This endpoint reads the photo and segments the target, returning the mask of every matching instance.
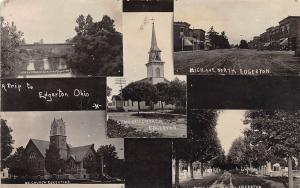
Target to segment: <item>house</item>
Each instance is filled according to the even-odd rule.
[[[263,33],[258,36],[260,37],[254,37],[250,44],[253,48],[260,48],[270,50],[291,50],[296,51],[297,47],[297,39],[299,34],[300,20],[300,16],[289,16],[280,21],[279,20],[279,25],[270,27]]]
[[[23,69],[18,76],[18,78],[36,78],[45,77],[49,78],[54,77],[72,77],[71,69],[70,68],[66,61],[67,54],[73,51],[73,44],[69,43],[47,44],[42,44],[36,43],[38,44],[27,44],[21,45],[18,49],[21,54],[23,53],[27,55],[25,55],[24,60]]]
[[[186,22],[174,22],[173,25],[173,35],[174,49],[175,53],[177,51],[188,51],[195,50],[204,49],[205,37],[205,31],[201,29],[195,29],[190,28],[190,24]]]

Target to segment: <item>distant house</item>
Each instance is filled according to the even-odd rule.
[[[300,22],[300,16],[289,16],[281,20],[277,26],[273,26],[266,29],[267,30],[258,36],[256,36],[248,43],[250,44],[250,48],[262,49],[273,50],[291,50],[295,51],[297,47],[297,32],[299,32]]]
[[[73,44],[69,43],[60,43],[56,44],[25,44],[20,46],[18,51],[27,53],[25,61],[26,62],[23,66],[23,70],[19,74],[18,78],[24,78],[55,77],[71,77],[72,75],[71,70],[69,66],[66,61],[67,54],[73,51]]]
[[[175,53],[177,51],[190,51],[195,50],[204,49],[205,43],[205,31],[202,29],[195,29],[190,28],[190,24],[186,22],[174,22],[173,25],[173,35],[174,49]]]
[[[49,149],[51,143],[59,149],[60,157],[66,161],[67,165],[66,169],[64,174],[69,176],[69,178],[82,179],[89,178],[90,174],[87,173],[84,167],[85,163],[85,159],[90,158],[95,158],[96,154],[93,144],[89,145],[81,146],[77,147],[73,147],[67,144],[67,140],[65,122],[61,119],[54,119],[51,125],[50,136],[50,141],[33,139],[30,139],[25,149],[25,154],[27,157],[29,165],[34,174],[41,176],[45,176],[50,175],[45,168],[45,164],[46,150]]]

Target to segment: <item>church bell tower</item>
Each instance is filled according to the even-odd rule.
[[[152,31],[151,46],[149,52],[149,57],[147,65],[146,63],[147,71],[147,78],[149,78],[152,80],[152,84],[156,84],[165,81],[164,76],[164,63],[161,59],[161,50],[159,49],[157,44],[155,31],[154,22],[152,24]]]
[[[59,149],[60,157],[64,159],[67,159],[67,144],[66,137],[67,139],[66,132],[66,128],[65,123],[62,118],[60,119],[55,119],[55,117],[51,125],[50,136],[50,144],[52,144],[54,145]]]

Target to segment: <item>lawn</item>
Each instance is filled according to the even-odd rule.
[[[232,177],[232,181],[233,185],[237,187],[240,186],[260,186],[264,188],[274,188],[272,187],[276,186],[276,188],[280,188],[282,184],[283,187],[283,184],[274,182],[272,181],[266,181],[261,177],[245,175],[246,174],[233,174]]]
[[[210,187],[220,176],[220,174],[215,174],[217,175],[206,176],[201,179],[197,179],[181,182],[180,185],[181,188],[186,188],[203,187]],[[175,187],[174,184],[173,187]]]
[[[148,111],[150,112],[139,112],[141,113],[133,112],[108,112],[109,121],[107,123],[107,133],[109,137],[115,137],[113,138],[122,137],[154,137],[177,138],[185,138],[187,133],[187,122],[185,114],[174,114],[166,112],[160,112],[156,111],[154,112]]]

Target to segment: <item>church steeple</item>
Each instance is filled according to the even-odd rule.
[[[51,125],[50,136],[50,144],[52,144],[57,148],[59,149],[60,155],[61,158],[66,159],[67,157],[67,146],[66,127],[65,123],[61,117],[61,119],[57,119],[55,117]]]
[[[161,61],[161,57],[160,53],[161,51],[158,47],[156,37],[154,22],[152,24],[152,32],[151,45],[149,53],[149,62],[154,62]]]
[[[150,48],[149,55],[148,63],[146,64],[147,70],[147,78],[149,78],[151,80],[152,84],[156,84],[160,82],[164,82],[165,81],[164,76],[164,63],[161,59],[161,51],[158,47],[156,37],[154,22],[152,24],[152,31],[151,44]]]
[[[156,38],[155,30],[154,21],[152,24],[152,33],[151,46],[150,51],[157,51],[161,52],[162,51],[158,48]]]

